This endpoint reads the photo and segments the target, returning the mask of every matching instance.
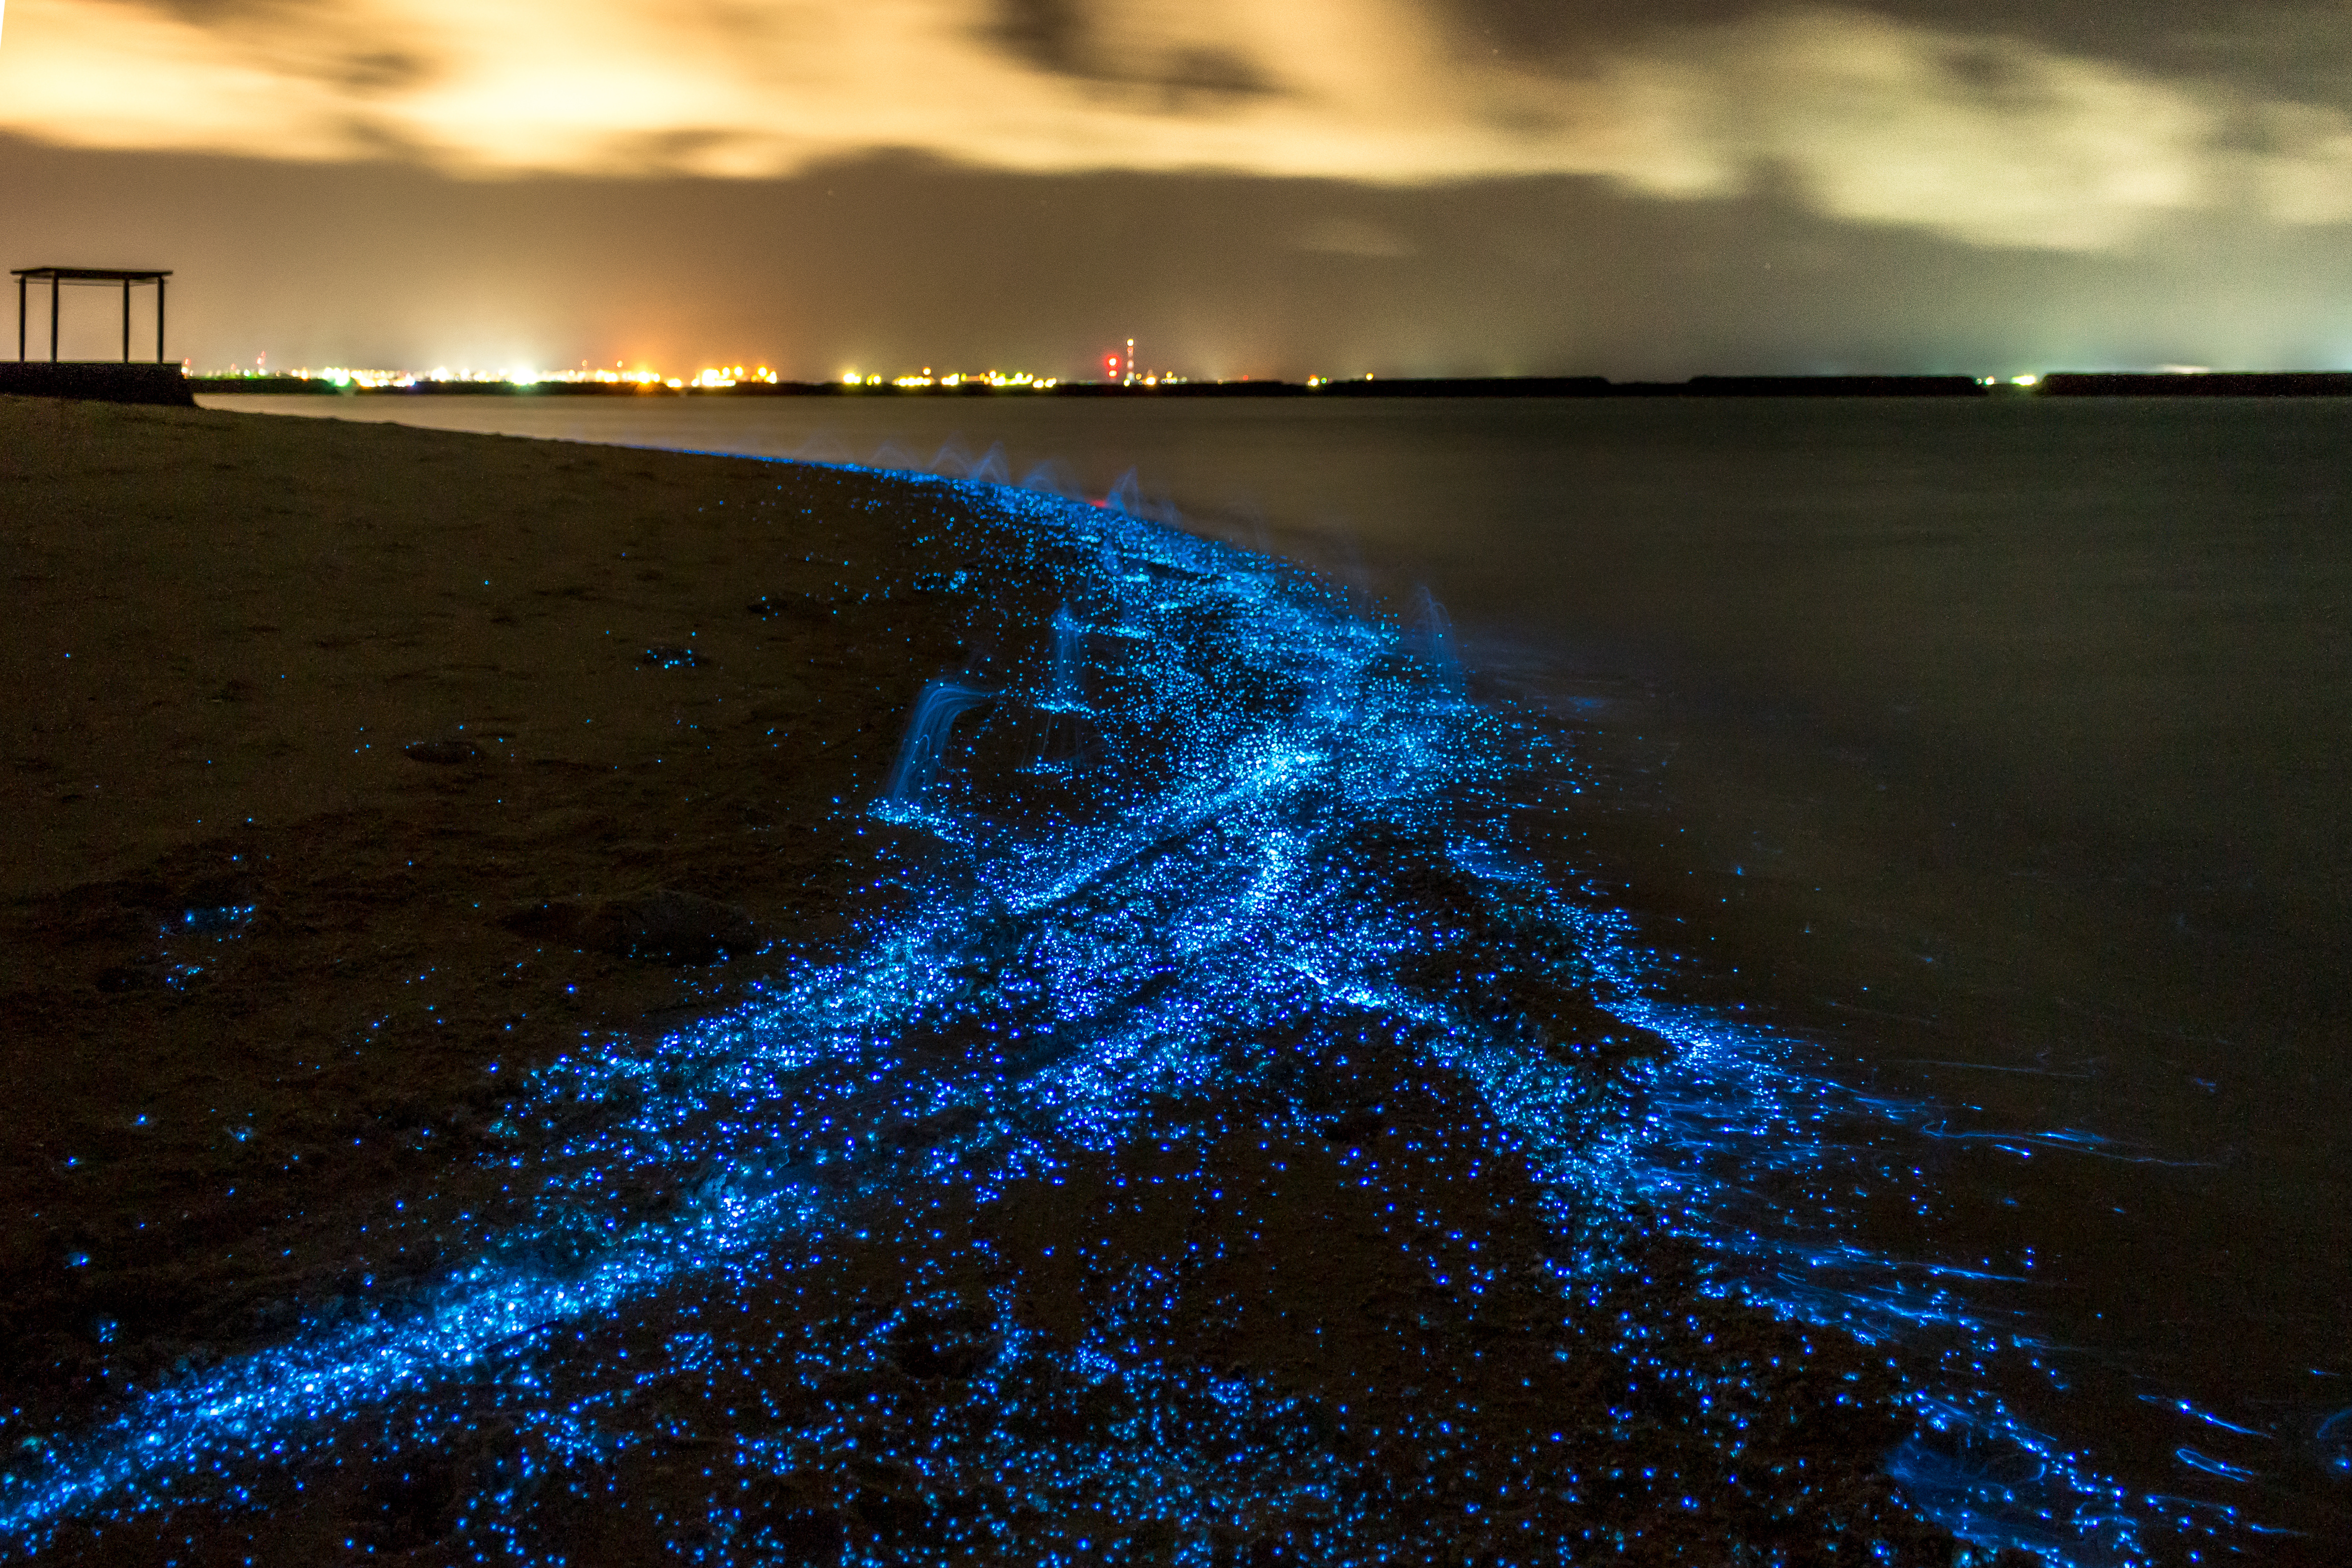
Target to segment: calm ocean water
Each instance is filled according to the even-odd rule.
[[[956,401],[227,398],[208,406],[1027,478],[1180,512],[1189,528],[1302,559],[1402,617],[1425,589],[1443,607],[1475,688],[1551,717],[1582,776],[1584,812],[1558,829],[1563,873],[1627,916],[1651,951],[1654,1006],[1717,1019],[1771,1047],[1769,1090],[1667,1085],[1653,1157],[1664,1204],[1723,1256],[1729,1287],[1916,1347],[1924,1396],[2049,1442],[1981,1446],[1982,1465],[1912,1459],[1914,1490],[1958,1514],[2007,1487],[2072,1557],[2102,1509],[2150,1516],[2144,1550],[2158,1561],[2233,1549],[2262,1562],[2334,1562],[2352,1534],[2352,1008],[2340,977],[2352,940],[2352,403],[2116,401],[1195,403]]]

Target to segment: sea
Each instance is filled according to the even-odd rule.
[[[1916,1504],[1969,1533],[2073,1563],[2352,1561],[2352,400],[2159,398],[1576,400],[563,397],[205,397],[206,407],[909,470],[1064,493],[1307,567],[1358,609],[1444,644],[1475,700],[1542,730],[1573,784],[1545,826],[1557,883],[1608,920],[1633,965],[1624,1009],[1706,1045],[1659,1081],[1631,1136],[1645,1202],[1716,1260],[1713,1288],[1898,1349],[1919,1420],[1941,1439],[1889,1457]]]

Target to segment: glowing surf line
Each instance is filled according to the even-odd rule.
[[[647,1225],[580,1279],[556,1280],[519,1270],[479,1267],[437,1289],[434,1304],[406,1323],[374,1320],[253,1354],[194,1381],[147,1393],[94,1432],[49,1446],[40,1476],[10,1475],[0,1511],[0,1536],[24,1538],[63,1515],[133,1488],[143,1476],[217,1459],[258,1457],[273,1433],[427,1385],[438,1375],[472,1365],[514,1337],[604,1311],[686,1272],[708,1270],[765,1246],[787,1218],[808,1232],[822,1228],[822,1207],[787,1187],[762,1194],[737,1183],[725,1199],[681,1224]],[[1003,901],[1024,915],[1046,911],[1255,807],[1262,810],[1327,778],[1331,753],[1251,736],[1239,747],[1240,774],[1223,789],[1158,812],[1088,848],[1076,863],[1008,880]],[[813,1041],[803,1052],[759,1052],[770,1069],[824,1058],[823,1036],[842,1037],[935,999],[939,986],[908,993],[907,976],[938,969],[908,958],[953,949],[958,925],[919,916],[872,961],[803,988],[792,1000],[762,1009],[752,1028]],[[1354,658],[1326,673],[1345,679],[1377,642],[1358,634]],[[670,1107],[670,1124],[690,1121],[694,1105]],[[1324,714],[1326,727],[1354,715],[1337,709]]]
[[[665,1040],[652,1060],[590,1053],[537,1075],[537,1104],[592,1106],[616,1091],[640,1095],[637,1113],[554,1145],[541,1193],[593,1212],[595,1189],[622,1176],[705,1172],[676,1216],[635,1224],[576,1271],[482,1265],[427,1291],[417,1312],[316,1331],[136,1398],[94,1429],[59,1438],[0,1487],[0,1538],[34,1542],[59,1519],[116,1499],[133,1509],[159,1503],[175,1476],[268,1458],[287,1429],[425,1388],[549,1326],[592,1317],[677,1281],[824,1241],[870,1185],[907,1174],[1020,1166],[1024,1129],[1043,1124],[1108,1138],[1155,1085],[1208,1082],[1218,1069],[1193,1047],[1206,1022],[1240,1027],[1334,1003],[1415,1026],[1420,1050],[1472,1081],[1538,1178],[1556,1224],[1580,1228],[1580,1265],[1605,1268],[1609,1226],[1663,1222],[1727,1261],[1726,1288],[1775,1310],[1885,1339],[1928,1330],[1982,1343],[2000,1335],[1941,1285],[1990,1281],[1985,1273],[1887,1259],[1818,1237],[1835,1224],[1808,1214],[1735,1215],[1723,1171],[1805,1167],[1825,1157],[1814,1126],[1829,1117],[1924,1126],[1929,1109],[1876,1104],[1783,1066],[1769,1035],[1659,1004],[1623,916],[1579,903],[1487,837],[1456,833],[1444,845],[1453,869],[1520,900],[1597,975],[1614,1015],[1675,1042],[1675,1056],[1635,1075],[1640,1112],[1603,1099],[1578,1073],[1385,977],[1411,941],[1358,900],[1309,891],[1318,852],[1359,823],[1398,816],[1429,828],[1467,788],[1493,795],[1516,771],[1497,720],[1463,697],[1438,618],[1414,634],[1370,625],[1263,563],[1131,517],[984,486],[949,486],[1020,540],[1100,560],[1086,617],[1057,613],[1049,667],[1022,673],[998,701],[1067,715],[1079,631],[1145,650],[1150,661],[1118,702],[1098,692],[1083,709],[1100,730],[1107,779],[1128,803],[1107,822],[1038,837],[988,818],[984,792],[955,773],[947,726],[929,737],[895,819],[934,825],[964,862],[862,954]],[[1948,1524],[1998,1540],[2038,1511],[2070,1509],[2064,1530],[2104,1560],[2132,1557],[2138,1511],[1992,1398],[1920,1388],[1911,1401],[1932,1430],[2030,1459],[2032,1477],[1950,1486],[1927,1500]],[[991,944],[1013,947],[1052,984],[1045,1016],[1030,1014],[1001,1074],[958,1073],[891,1054],[908,1022],[957,1003],[959,966],[995,963]],[[793,1104],[797,1072],[880,1060],[870,1090],[826,1100],[830,1142],[761,1118]],[[1215,614],[1245,618],[1250,635],[1208,648],[1200,633]],[[1159,924],[1130,922],[1125,905],[1151,894],[1171,911]],[[1932,1454],[1897,1456],[1933,1494]],[[2088,1134],[2038,1136],[2100,1153]]]

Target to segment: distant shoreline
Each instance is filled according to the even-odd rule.
[[[975,381],[951,386],[852,386],[840,382],[748,382],[720,387],[591,382],[420,382],[406,387],[362,389],[298,377],[190,377],[189,391],[205,395],[314,394],[388,398],[430,396],[593,397],[1144,399],[1231,398],[1383,399],[1967,398],[2098,396],[2280,397],[2352,396],[2352,371],[2291,372],[2052,372],[2029,384],[1958,376],[1701,376],[1680,382],[1613,382],[1602,377],[1372,378],[1310,383],[1272,381],[1188,382],[1149,386],[1098,382],[1063,382],[1042,388],[995,388]]]
[[[363,386],[299,376],[187,376],[172,364],[90,361],[0,361],[0,393],[187,407],[195,396],[314,395],[390,399],[428,397],[757,398],[1249,399],[1424,400],[1429,399],[2004,399],[2053,397],[2352,397],[2352,371],[2237,372],[2060,372],[2007,381],[1963,376],[1697,376],[1683,382],[1612,382],[1601,377],[1402,378],[1297,382],[1274,381],[1186,382],[1143,384],[1071,382],[999,387],[973,379],[951,384],[912,385],[750,381],[719,385],[583,382],[423,381],[402,386]]]

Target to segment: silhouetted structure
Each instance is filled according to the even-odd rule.
[[[2335,371],[2297,372],[2052,372],[2042,377],[2036,391],[2042,396],[2221,397],[2300,397],[2352,395],[2352,373]]]
[[[132,287],[151,283],[156,287],[156,362],[163,363],[165,357],[165,279],[171,275],[169,269],[122,269],[42,267],[13,269],[18,280],[19,308],[19,362],[26,359],[28,284],[36,279],[48,282],[50,296],[50,363],[58,362],[60,292],[62,285],[120,286],[122,303],[122,361],[131,362],[131,299]]]
[[[193,383],[183,375],[180,365],[140,361],[121,364],[114,361],[17,362],[0,358],[0,395],[45,397],[183,407],[194,407]]]

